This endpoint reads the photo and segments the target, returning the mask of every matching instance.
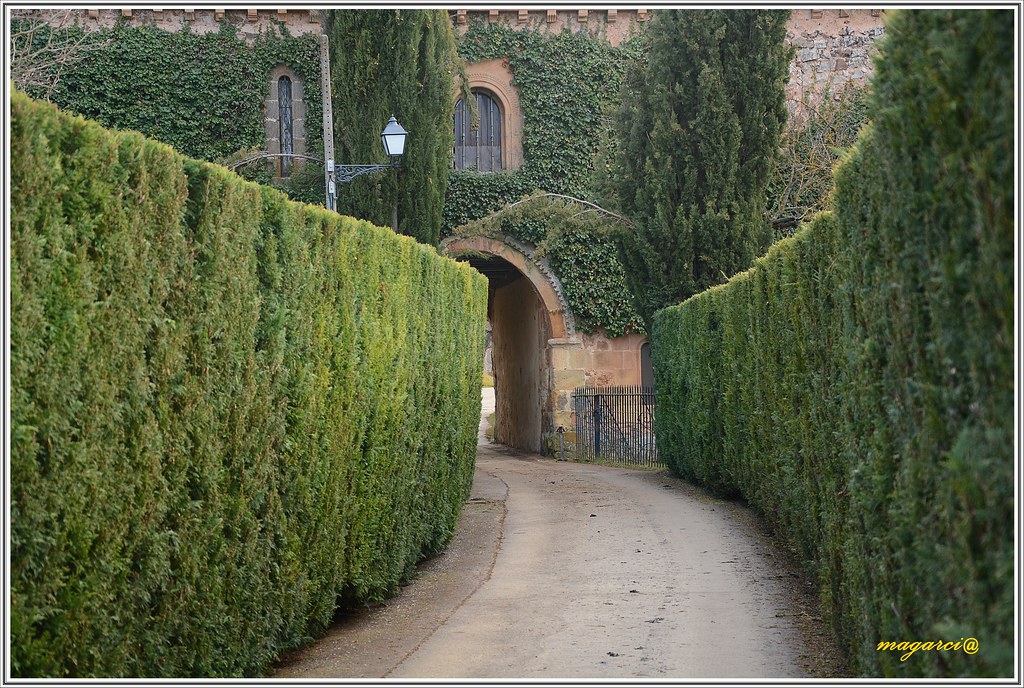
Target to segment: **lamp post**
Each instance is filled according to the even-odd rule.
[[[327,185],[326,194],[326,207],[330,210],[336,210],[336,183],[348,183],[358,176],[397,168],[404,151],[408,133],[397,121],[393,114],[381,135],[382,144],[390,159],[390,163],[380,164],[362,164],[337,165],[331,157],[325,161],[319,158],[295,153],[275,153],[261,152],[230,164],[228,168],[232,170],[257,161],[270,158],[301,159],[314,161],[325,165]]]
[[[384,148],[391,161],[385,164],[359,164],[337,165],[332,158],[326,161],[328,175],[327,196],[327,209],[336,210],[336,183],[348,183],[357,177],[366,174],[397,168],[404,152],[406,140],[408,133],[397,121],[393,114],[381,134],[381,141]]]

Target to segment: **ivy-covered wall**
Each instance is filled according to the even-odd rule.
[[[628,63],[644,55],[641,37],[613,46],[606,38],[567,30],[556,34],[535,28],[518,29],[505,25],[474,22],[459,40],[459,55],[469,63],[506,57],[523,113],[523,165],[519,170],[487,174],[458,170],[450,176],[442,229],[447,235],[464,225],[457,233],[479,233],[489,227],[538,246],[558,275],[580,332],[594,332],[603,328],[610,337],[644,330],[629,299],[615,246],[594,216],[576,215],[582,209],[548,201],[532,202],[503,215],[496,223],[472,223],[537,190],[591,199],[600,183],[600,162],[607,151],[610,110],[617,100],[620,85]]]
[[[240,150],[265,148],[264,101],[268,92],[268,74],[276,65],[287,65],[303,80],[307,127],[307,148],[315,155],[322,147],[322,110],[318,45],[315,35],[292,36],[281,22],[249,44],[239,34],[239,25],[225,20],[218,31],[199,35],[187,29],[172,33],[152,26],[130,26],[124,22],[99,32],[105,44],[62,75],[50,98],[59,107],[94,120],[109,128],[134,130],[168,144],[188,156],[211,161],[228,158]],[[270,181],[269,173],[255,171],[250,176],[265,183]],[[322,171],[314,177],[322,190]],[[42,32],[37,40],[47,39]]]
[[[622,78],[629,63],[643,55],[642,38],[638,37],[613,47],[605,38],[567,31],[555,34],[532,28],[518,30],[509,26],[474,22],[459,40],[459,55],[469,63],[498,58],[507,58],[524,116],[523,143],[524,166],[519,170],[493,174],[462,171],[454,173],[450,179],[443,225],[449,232],[455,227],[499,209],[504,203],[514,201],[537,189],[587,198],[591,193],[595,164],[603,134],[608,128],[608,111],[617,99]]]

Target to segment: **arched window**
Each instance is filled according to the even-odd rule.
[[[292,68],[286,65],[278,65],[270,70],[267,76],[267,96],[264,109],[265,129],[265,150],[269,153],[282,155],[272,158],[274,175],[277,180],[285,179],[301,164],[302,158],[292,157],[306,155],[306,130],[305,126],[306,106],[304,100],[304,85],[302,77],[296,74]]]
[[[293,113],[292,104],[292,82],[288,76],[281,76],[278,81],[279,127],[280,153],[286,156],[291,156],[294,152]],[[291,157],[281,157],[280,176],[285,177],[290,176],[292,161]]]
[[[454,164],[456,169],[474,169],[481,172],[499,171],[503,169],[502,158],[502,139],[503,117],[498,101],[485,91],[473,91],[479,116],[479,128],[472,129],[470,118],[464,103],[461,99],[457,102],[455,110],[455,149]]]

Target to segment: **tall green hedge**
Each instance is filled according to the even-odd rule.
[[[483,277],[385,229],[287,200],[280,192],[243,181],[222,168],[191,160],[134,133],[117,134],[14,93],[11,129],[11,662],[17,676],[225,676],[258,674],[281,653],[323,630],[340,600],[372,600],[389,594],[417,561],[445,545],[472,481],[487,290]]]
[[[859,674],[897,676],[1011,676],[1014,644],[1013,135],[1013,20],[1007,11],[901,11],[889,21],[873,88],[872,123],[838,172],[834,210],[773,247],[750,271],[657,315],[652,344],[658,400],[657,429],[660,453],[684,476],[726,492],[739,493],[761,509],[819,575],[824,609]],[[878,651],[879,641],[956,641],[976,637],[980,651],[919,651],[901,662],[902,652]]]

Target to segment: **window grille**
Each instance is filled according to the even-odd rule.
[[[482,91],[474,91],[479,119],[479,127],[473,130],[464,102],[460,99],[456,105],[455,114],[455,149],[454,164],[456,169],[474,169],[481,172],[501,171],[502,167],[502,137],[503,117],[497,100]]]
[[[292,96],[292,82],[288,76],[282,76],[278,81],[279,127],[280,152],[286,156],[291,156],[294,152]],[[291,174],[292,158],[282,156],[280,176],[285,178]]]

